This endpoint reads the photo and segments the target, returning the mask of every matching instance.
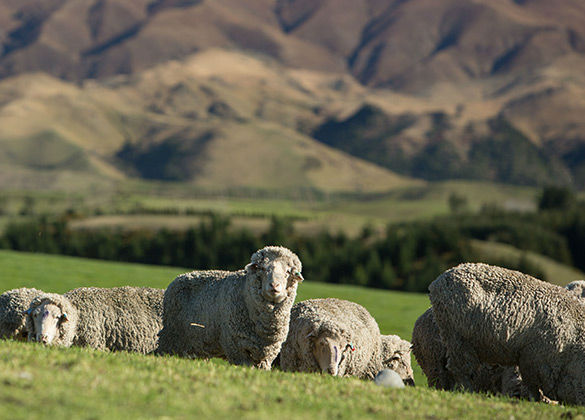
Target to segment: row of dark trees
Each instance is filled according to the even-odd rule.
[[[233,270],[244,267],[253,252],[267,244],[280,244],[297,252],[303,263],[303,272],[307,280],[358,285],[397,290],[424,292],[437,275],[452,266],[465,261],[477,261],[481,257],[474,255],[469,242],[470,238],[493,239],[546,254],[565,262],[572,260],[571,241],[560,233],[546,230],[530,229],[525,220],[516,220],[507,214],[501,221],[497,216],[470,217],[458,215],[430,222],[407,223],[388,226],[382,236],[365,227],[359,237],[350,237],[342,233],[333,234],[324,232],[308,236],[297,233],[290,220],[274,218],[268,231],[259,235],[244,229],[238,230],[231,227],[229,218],[211,214],[204,222],[185,231],[116,230],[112,229],[88,230],[71,229],[66,218],[57,219],[41,218],[33,221],[8,224],[0,241],[0,247],[16,250],[68,255],[109,260],[180,266],[188,268],[206,269],[213,268]],[[506,260],[500,264],[524,271],[543,278],[542,272],[527,260],[518,261]]]

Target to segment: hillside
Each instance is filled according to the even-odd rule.
[[[123,77],[104,83],[89,82],[79,86],[40,73],[19,76],[0,82],[0,124],[5,128],[0,133],[0,184],[18,188],[43,187],[67,187],[69,182],[83,183],[84,178],[102,184],[134,179],[160,180],[186,183],[203,188],[220,189],[244,187],[269,190],[308,189],[362,192],[382,191],[419,183],[321,144],[297,129],[301,123],[314,124],[314,110],[319,104],[303,79],[312,77],[283,68],[276,63],[234,52],[214,50],[199,54],[186,61],[163,64],[134,77]],[[324,85],[331,79],[326,75],[315,74],[318,83]],[[342,102],[341,95],[330,89],[333,102]]]
[[[129,3],[121,0],[78,2],[71,0],[30,0],[2,2],[0,15],[0,184],[31,188],[80,188],[95,184],[112,188],[123,180],[136,179],[172,181],[206,188],[297,189],[355,192],[383,191],[411,183],[404,176],[434,181],[440,179],[477,179],[521,185],[566,184],[585,188],[585,100],[585,7],[580,0],[558,0],[553,7],[547,0],[464,0],[432,1],[330,0],[308,1],[274,0],[142,0]]]

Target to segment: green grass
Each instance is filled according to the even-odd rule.
[[[124,353],[108,353],[76,348],[66,349],[46,348],[35,344],[0,341],[0,418],[191,418],[195,416],[206,418],[391,418],[395,417],[418,418],[430,417],[437,418],[546,418],[585,415],[585,409],[551,406],[490,396],[442,392],[428,389],[418,366],[414,363],[417,387],[401,390],[382,389],[370,382],[349,378],[337,378],[316,374],[292,374],[278,371],[264,372],[248,368],[231,366],[220,360],[186,360],[174,357],[158,357]],[[161,267],[97,261],[68,257],[0,251],[0,290],[22,287],[34,287],[53,292],[63,292],[72,288],[87,285],[107,287],[125,285],[164,287],[186,268]],[[377,320],[383,333],[393,333],[410,340],[413,321],[428,308],[428,298],[424,295],[402,293],[336,285],[313,283],[308,280],[299,287],[298,300],[319,297],[335,297],[352,300],[365,306]]]
[[[560,418],[574,418],[585,413],[584,409],[559,407],[486,396],[432,391],[424,387],[393,390],[377,387],[371,382],[350,378],[335,378],[325,375],[259,371],[249,368],[232,366],[220,361],[187,360],[174,357],[158,357],[124,353],[107,353],[77,348],[65,349],[47,348],[27,343],[0,342],[0,407],[3,418],[11,419],[66,418],[70,419],[175,418],[208,418],[291,419],[324,418],[358,419],[365,418]]]

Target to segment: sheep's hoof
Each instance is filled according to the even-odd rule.
[[[552,400],[544,395],[542,391],[543,390],[539,390],[540,397],[539,401],[551,405],[559,405],[559,402],[554,400]]]

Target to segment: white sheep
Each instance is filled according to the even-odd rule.
[[[585,305],[585,280],[576,280],[566,285],[565,288],[575,296],[581,303]]]
[[[280,358],[280,366],[284,371],[325,372],[335,376],[353,376],[372,379],[383,368],[381,354],[382,346],[379,328],[376,322],[366,309],[356,303],[333,298],[311,299],[297,303],[291,312],[291,323],[288,337],[282,347]]]
[[[453,390],[458,385],[447,367],[447,350],[441,339],[439,328],[435,322],[431,307],[426,312],[419,317],[415,323],[412,335],[413,352],[423,372],[427,378],[428,385],[434,388],[446,390]],[[473,380],[473,390],[477,392],[488,392],[496,394],[502,394],[512,397],[527,397],[527,391],[522,385],[521,379],[517,366],[501,366],[482,363],[475,373]]]
[[[462,264],[441,274],[429,287],[434,317],[447,351],[447,368],[458,383],[472,390],[474,377],[482,363],[519,367],[523,384],[533,399],[545,399],[544,395],[550,398],[574,404],[585,404],[585,309],[564,288],[540,281],[523,273],[483,264]]]
[[[20,288],[7,291],[0,295],[0,338],[10,338],[23,341],[27,339],[27,334],[25,326],[26,313],[32,300],[44,292],[33,288]]]
[[[303,279],[301,274],[302,266],[298,257],[291,251],[283,247],[269,246],[255,252],[246,268],[237,272],[219,271],[196,271],[178,276],[167,288],[164,298],[163,328],[160,332],[158,353],[204,358],[219,357],[239,365],[248,365],[269,370],[288,334],[291,308],[294,302],[298,285]]]
[[[402,339],[396,335],[381,335],[381,340],[382,348],[381,352],[382,358],[382,364],[384,368],[393,370],[398,373],[402,380],[405,384],[413,386],[415,385],[413,372],[411,364],[411,354],[412,346],[410,342]]]
[[[37,341],[46,344],[68,347],[73,345],[78,346],[86,346],[102,350],[123,351],[133,351],[143,353],[150,353],[156,349],[158,332],[162,327],[162,310],[163,290],[139,287],[99,288],[87,287],[72,290],[63,295],[55,294],[43,294],[34,299],[30,306],[26,324],[30,341]]]

